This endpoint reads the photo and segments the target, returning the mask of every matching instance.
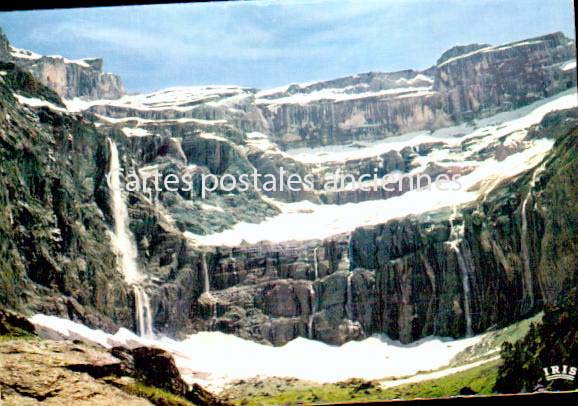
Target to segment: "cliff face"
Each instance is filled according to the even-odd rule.
[[[465,300],[469,301],[472,331],[480,332],[492,327],[506,325],[531,314],[570,290],[576,284],[578,275],[575,232],[578,215],[574,203],[578,191],[571,177],[578,167],[576,156],[578,149],[577,115],[574,109],[546,117],[534,134],[543,134],[547,131],[557,134],[556,144],[551,155],[540,165],[509,184],[505,184],[483,199],[462,211],[452,222],[409,218],[374,227],[359,228],[352,236],[352,257],[356,267],[372,270],[375,286],[369,303],[374,312],[364,323],[373,331],[384,331],[407,342],[428,335],[458,335],[466,333]],[[453,227],[464,229],[456,250],[451,247]],[[469,292],[464,291],[462,280],[465,270],[469,281]]]
[[[95,190],[107,164],[102,139],[94,127],[81,116],[62,113],[63,107],[57,95],[37,82],[32,76],[10,63],[1,63],[0,100],[0,170],[2,174],[0,182],[0,251],[2,256],[0,278],[0,304],[22,310],[58,314],[92,325],[110,329],[117,323],[132,325],[131,300],[117,271],[107,232],[107,225],[95,198]],[[42,100],[48,107],[35,108],[25,104],[23,100]]]
[[[124,95],[124,88],[121,79],[116,75],[102,72],[102,59],[83,60],[70,62],[60,57],[43,57],[33,60],[14,58],[15,63],[35,76],[45,85],[53,90],[63,98],[72,99],[77,97],[91,100],[98,99],[117,99]]]
[[[576,78],[573,72],[561,69],[560,63],[574,59],[576,54],[575,43],[567,38],[561,32],[495,47],[486,47],[447,59],[437,65],[434,89],[443,95],[445,109],[457,122],[522,106],[576,85]]]
[[[511,323],[533,314],[577,283],[575,224],[578,214],[574,203],[577,192],[572,177],[577,168],[577,116],[575,109],[549,115],[529,133],[533,137],[556,134],[556,145],[544,163],[503,184],[485,197],[452,213],[452,209],[392,220],[384,224],[357,228],[351,236],[343,235],[321,240],[222,248],[203,254],[185,256],[182,250],[176,262],[187,264],[172,283],[165,285],[154,297],[153,301],[159,301],[158,326],[166,326],[170,331],[189,328],[217,330],[256,340],[265,340],[279,346],[300,335],[335,344],[381,332],[407,343],[429,335],[460,337],[469,333],[465,306],[473,334]],[[202,293],[203,267],[208,270],[211,289],[210,298]],[[194,319],[186,318],[170,304],[176,302],[179,309],[193,308]],[[185,293],[183,286],[198,286],[194,292]],[[468,288],[463,287],[466,273]],[[535,184],[530,188],[534,176]]]
[[[270,130],[280,145],[291,147],[342,144],[357,140],[372,140],[406,132],[436,129],[515,108],[575,86],[576,76],[572,70],[562,70],[560,64],[575,59],[575,43],[559,33],[500,46],[474,45],[455,47],[443,54],[435,66],[423,72],[407,71],[388,74],[368,74],[305,86],[290,86],[284,91],[272,94],[268,92],[257,102],[270,123]]]
[[[102,72],[103,60],[98,58],[91,58],[72,61],[60,56],[44,56],[10,46],[4,34],[0,32],[0,61],[13,62],[25,70],[31,73],[43,84],[53,90],[62,98],[69,99],[79,98],[92,100],[99,99],[117,99],[124,95],[124,88],[120,77],[110,73]]]
[[[111,166],[110,138],[117,146],[124,185],[133,171],[146,184],[154,174],[192,175],[192,191],[151,190],[123,193],[138,254],[138,266],[149,282],[147,289],[155,332],[176,336],[199,331],[216,330],[280,346],[299,336],[336,344],[382,332],[407,343],[430,334],[458,337],[515,321],[533,313],[576,282],[576,156],[576,100],[573,92],[559,93],[576,84],[573,43],[556,34],[502,47],[472,46],[449,50],[431,70],[359,75],[327,82],[260,92],[235,86],[192,87],[83,103],[83,113],[67,110],[60,97],[18,66],[25,62],[1,64],[0,120],[2,187],[0,193],[1,256],[0,303],[26,311],[56,314],[111,331],[120,326],[136,329],[135,297],[118,270],[110,238],[113,222],[109,190],[103,178]],[[336,173],[363,175],[404,174],[414,178],[422,174],[475,175],[467,190],[480,198],[441,204],[435,202],[412,216],[415,201],[402,199],[407,190],[365,191],[353,185],[325,192],[321,184]],[[201,199],[201,175],[278,174],[281,166],[290,173],[313,174],[314,188],[299,193],[258,191],[214,191]],[[106,84],[80,82],[87,69],[78,63],[37,58],[25,66],[42,80],[45,71],[57,63],[63,78],[80,68],[71,88],[99,98]],[[506,164],[517,159],[525,170],[507,176],[490,168],[497,166],[509,174]],[[497,111],[508,110],[554,94],[551,98],[503,115],[479,119]],[[528,162],[551,148],[544,165],[527,167]],[[431,130],[417,137],[389,135],[421,129]],[[100,60],[84,61],[92,72],[100,72]],[[289,146],[318,146],[328,144],[334,147],[287,150]],[[447,126],[475,118],[475,125]],[[543,115],[572,105],[572,110]],[[379,140],[342,145],[353,140]]]

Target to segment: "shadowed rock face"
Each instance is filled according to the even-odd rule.
[[[38,312],[56,314],[110,330],[118,322],[132,327],[131,298],[117,271],[107,232],[107,223],[99,205],[106,206],[105,200],[99,200],[99,190],[105,172],[107,159],[101,136],[83,117],[76,115],[65,115],[46,108],[33,110],[17,102],[14,92],[60,104],[58,96],[12,64],[0,63],[0,69],[5,73],[0,88],[0,126],[1,130],[0,169],[3,174],[0,181],[0,229],[1,253],[0,303],[4,306]]]

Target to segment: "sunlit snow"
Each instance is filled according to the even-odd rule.
[[[38,314],[30,319],[33,324],[55,331],[66,338],[80,338],[97,343],[107,348],[118,345],[145,345],[159,347],[172,353],[184,379],[190,383],[196,382],[214,390],[222,389],[224,385],[235,380],[256,377],[291,377],[323,383],[342,381],[349,378],[376,379],[414,375],[420,371],[434,370],[445,366],[460,352],[482,340],[484,336],[455,340],[432,337],[425,338],[408,345],[403,345],[382,335],[375,335],[360,341],[351,341],[340,346],[333,346],[317,341],[300,338],[295,339],[281,347],[274,347],[257,343],[219,332],[202,332],[191,335],[181,342],[164,337],[145,339],[137,336],[125,329],[121,329],[114,335],[91,329],[66,319]]]
[[[413,190],[402,195],[385,200],[375,200],[339,205],[321,205],[308,202],[303,202],[287,204],[279,203],[282,213],[258,223],[241,222],[222,232],[206,235],[198,235],[188,232],[184,233],[194,244],[212,246],[236,246],[245,243],[256,243],[262,241],[278,242],[294,240],[299,241],[325,238],[342,233],[351,232],[357,227],[383,223],[392,219],[471,202],[497,184],[499,180],[510,178],[538,164],[553,145],[553,140],[542,139],[529,142],[525,150],[511,155],[502,161],[491,159],[476,163],[475,169],[470,173],[460,178],[460,190],[442,190],[434,186],[426,190]],[[465,139],[487,134],[488,140],[481,139],[474,149],[480,148],[493,140],[508,134],[519,139],[523,134],[518,133],[539,122],[550,111],[576,106],[577,100],[575,90],[542,103],[538,103],[519,112],[505,113],[501,115],[501,119],[511,119],[500,124],[478,129],[456,141],[457,145]],[[394,146],[398,148],[416,141],[409,139],[404,141],[396,141],[388,143],[388,148]],[[350,157],[357,152],[349,150],[341,158]],[[458,150],[456,160],[463,159],[461,150]],[[382,151],[387,151],[381,143]]]

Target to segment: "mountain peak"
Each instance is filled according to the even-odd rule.
[[[486,48],[490,46],[489,44],[483,44],[473,43],[475,44],[461,45],[457,45],[449,49],[443,53],[437,61],[436,64],[439,65],[446,61],[450,59],[476,51],[480,49]]]

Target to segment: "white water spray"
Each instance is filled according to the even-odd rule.
[[[349,235],[348,244],[348,252],[349,270],[350,272],[353,271],[354,267],[353,260],[353,255],[352,238],[352,234]]]
[[[316,281],[319,277],[318,265],[318,261],[317,252],[319,247],[315,247],[313,252],[314,262],[314,275]]]
[[[470,302],[470,293],[469,270],[464,257],[459,248],[459,244],[461,241],[460,233],[454,226],[454,221],[457,216],[457,208],[455,205],[453,212],[449,219],[450,225],[450,241],[447,243],[456,255],[461,275],[464,298],[464,312],[466,324],[466,337],[470,337],[473,336]]]
[[[108,141],[110,149],[110,166],[108,175],[111,192],[111,209],[114,222],[114,229],[113,244],[118,258],[121,271],[127,284],[132,285],[135,298],[135,308],[139,333],[142,337],[148,337],[153,336],[152,319],[152,313],[149,298],[144,287],[145,277],[139,270],[137,260],[138,254],[135,240],[129,228],[129,218],[127,206],[122,194],[122,188],[120,180],[120,174],[121,170],[118,151],[116,143],[109,138]]]
[[[317,300],[314,287],[311,284],[309,294],[310,292],[311,312],[311,313],[308,320],[308,337],[309,339],[313,339],[313,320],[314,316],[317,311]]]
[[[529,308],[524,308],[524,311],[530,309],[534,307],[533,276],[531,270],[529,251],[528,226],[527,213],[527,205],[530,198],[538,176],[545,168],[545,163],[534,170],[534,171],[527,195],[523,202],[521,214],[522,221],[521,240],[521,253],[523,258],[524,272],[524,298],[527,296],[529,300]],[[524,300],[524,306],[526,306],[526,301]]]
[[[201,260],[203,275],[203,292],[202,296],[204,296],[207,304],[209,305],[210,313],[211,318],[209,324],[211,331],[216,322],[217,310],[217,305],[215,297],[211,294],[210,289],[210,285],[209,272],[207,263],[206,259],[206,255],[203,251],[201,258],[203,259]]]
[[[206,256],[205,253],[202,253],[202,266],[204,282],[204,288],[203,292],[206,293],[210,293],[210,285],[208,268],[206,260]]]
[[[354,273],[350,272],[347,277],[346,300],[346,311],[347,317],[349,320],[353,320],[353,312],[352,305],[353,301],[352,284],[352,280],[353,274]]]

